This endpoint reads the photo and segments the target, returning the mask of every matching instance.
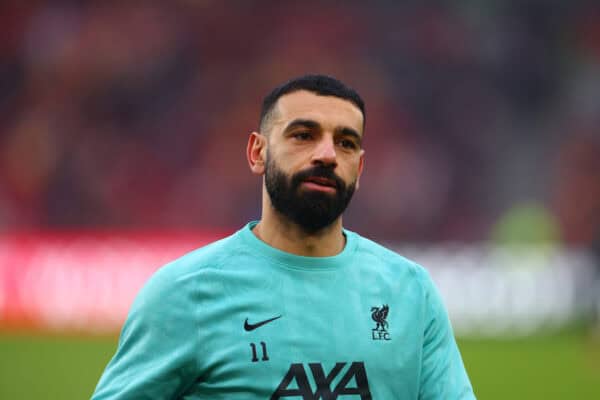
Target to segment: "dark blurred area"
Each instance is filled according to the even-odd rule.
[[[444,298],[457,337],[476,339],[461,341],[461,350],[478,398],[507,399],[518,393],[526,399],[598,398],[600,303],[600,1],[556,0],[255,1],[181,0],[166,1],[2,0],[0,4],[0,361],[0,398],[88,398],[114,350],[116,338],[93,342],[90,335],[117,334],[137,291],[159,266],[260,217],[261,182],[247,167],[245,149],[249,132],[257,129],[262,98],[276,85],[305,73],[328,73],[355,87],[366,101],[365,172],[344,221],[346,227],[385,244],[426,267]]]
[[[206,228],[235,229],[260,216],[260,181],[247,169],[244,151],[248,133],[257,128],[261,99],[275,85],[308,71],[334,75],[357,89],[367,103],[366,170],[345,222],[349,228],[378,239],[413,241],[547,240],[590,247],[600,235],[600,3],[591,1],[323,2],[179,1],[165,2],[4,1],[0,7],[0,229],[4,231],[86,228],[183,229]]]

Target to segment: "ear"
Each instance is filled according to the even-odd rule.
[[[259,175],[263,175],[265,170],[265,160],[266,154],[267,138],[263,135],[257,132],[252,132],[249,137],[247,147],[247,158],[250,169],[254,174]]]
[[[356,181],[355,189],[358,190],[360,185],[359,186],[360,178],[361,176],[363,171],[364,165],[364,156],[365,150],[363,149],[361,149],[360,158],[359,160],[358,173]]]

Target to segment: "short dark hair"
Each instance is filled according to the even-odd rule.
[[[323,96],[334,96],[351,102],[358,107],[363,115],[363,122],[366,118],[364,101],[357,92],[337,79],[326,75],[312,74],[295,78],[275,88],[264,98],[260,115],[259,128],[263,134],[266,125],[279,98],[287,94],[302,90],[305,90]]]

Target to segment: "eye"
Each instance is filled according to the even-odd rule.
[[[302,132],[297,132],[292,135],[292,137],[296,139],[302,141],[304,141],[308,140],[312,138],[312,134],[310,132],[304,131],[300,131]]]
[[[346,149],[355,150],[357,147],[356,143],[351,140],[347,139],[340,139],[338,143],[341,146]]]

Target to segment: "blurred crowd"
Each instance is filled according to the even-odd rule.
[[[556,240],[572,245],[589,246],[600,237],[600,3],[592,1],[447,1],[305,2],[181,0],[166,2],[5,1],[0,7],[0,231],[97,228],[154,229],[236,228],[260,215],[260,180],[248,171],[244,152],[248,133],[257,128],[261,99],[275,84],[308,72],[329,73],[356,87],[367,103],[366,169],[345,221],[347,227],[382,241],[479,241],[512,235],[497,227],[518,209],[535,210],[542,220],[524,240]]]

